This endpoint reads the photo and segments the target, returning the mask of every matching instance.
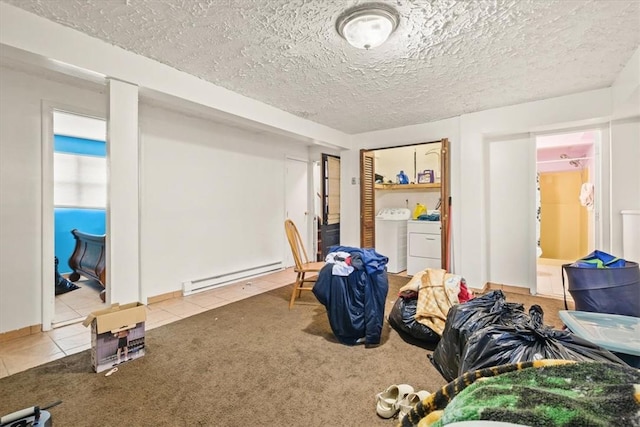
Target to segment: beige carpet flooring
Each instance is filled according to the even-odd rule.
[[[208,311],[147,332],[145,357],[120,366],[119,371],[108,377],[92,372],[89,351],[80,353],[0,379],[0,416],[27,407],[63,400],[62,404],[50,409],[54,425],[64,426],[392,426],[397,422],[379,418],[375,411],[375,395],[392,384],[407,383],[418,389],[433,391],[444,385],[445,381],[427,359],[430,350],[405,342],[385,321],[381,345],[375,348],[351,347],[338,343],[331,331],[325,310],[309,291],[290,311],[287,306],[291,285]],[[543,305],[546,323],[560,326],[556,311],[563,308],[561,301],[508,294],[507,301]],[[388,312],[396,298],[397,291],[409,278],[390,275],[390,287],[386,306]]]

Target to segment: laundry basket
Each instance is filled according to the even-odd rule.
[[[637,262],[625,261],[624,266],[607,268],[591,268],[580,266],[575,263],[562,265],[563,273],[563,292],[565,288],[564,273],[566,273],[568,284],[568,290],[575,303],[575,310],[632,316],[640,318],[640,270]]]

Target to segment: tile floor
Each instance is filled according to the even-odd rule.
[[[295,272],[290,268],[278,272],[188,296],[175,298],[148,305],[146,308],[147,312],[146,329],[150,330],[199,313],[277,288],[291,284],[295,281]],[[0,344],[0,378],[8,376],[28,369],[90,348],[90,329],[85,327],[79,322],[53,329],[53,330],[11,340]],[[95,309],[96,291],[89,289],[85,293],[80,289],[59,296],[62,304],[56,303],[56,322],[63,322],[79,314],[81,322],[84,316]],[[103,307],[98,299],[97,309]],[[70,296],[77,292],[75,298]]]
[[[556,298],[563,298],[562,275],[562,265],[574,261],[569,261],[549,259],[539,258],[537,264],[537,293],[540,295]],[[567,290],[566,295],[568,301],[571,301],[571,296]]]
[[[53,324],[64,324],[79,319],[84,319],[87,314],[105,307],[104,303],[100,299],[99,294],[102,288],[97,281],[84,279],[74,283],[80,287],[75,290],[56,296]]]

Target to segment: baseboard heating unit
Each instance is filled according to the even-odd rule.
[[[217,275],[205,278],[182,282],[183,296],[185,296],[233,283],[243,279],[247,279],[257,277],[273,271],[281,270],[283,267],[283,263],[280,261],[272,263]]]

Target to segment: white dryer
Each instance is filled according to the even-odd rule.
[[[398,273],[407,269],[407,223],[411,216],[411,211],[406,208],[386,208],[380,210],[376,216],[375,220],[376,224],[375,233],[375,250],[379,253],[389,258],[386,270],[390,273]]]

